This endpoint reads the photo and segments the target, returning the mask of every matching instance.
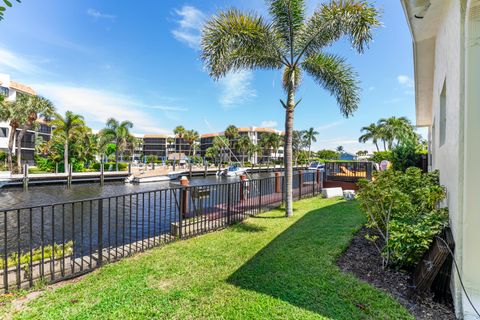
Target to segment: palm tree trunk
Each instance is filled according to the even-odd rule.
[[[285,165],[285,213],[287,217],[293,216],[293,186],[292,182],[293,178],[292,138],[293,132],[293,121],[294,117],[293,102],[293,89],[289,95],[289,99],[292,102],[287,103],[287,107],[285,121],[285,157],[284,161]]]
[[[21,159],[22,161],[21,152],[21,147],[23,139],[28,127],[28,125],[24,125],[26,126],[23,126],[17,137],[17,142],[16,144],[17,148],[16,152],[17,160],[17,169],[19,173],[22,173],[22,168]]]
[[[383,142],[384,151],[387,151],[386,145],[386,141],[384,140],[382,140]]]
[[[380,151],[379,148],[378,144],[375,140],[375,145],[378,153]]]
[[[16,130],[16,128],[15,126],[11,126],[10,135],[9,133],[8,150],[8,156],[7,156],[9,171],[13,172],[13,158],[12,156],[14,152],[13,147],[14,149],[14,142]]]
[[[64,146],[64,172],[67,173],[68,171],[69,161],[68,157],[69,159],[68,143],[68,139],[65,139]]]
[[[311,155],[311,139],[309,142],[308,158],[308,163],[310,163]]]

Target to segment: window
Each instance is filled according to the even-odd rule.
[[[441,146],[445,143],[446,137],[446,120],[447,122],[446,115],[446,82],[445,80],[443,86],[442,91],[440,97],[440,108],[439,129],[439,145]]]
[[[1,127],[0,130],[0,138],[3,138],[8,137],[9,129],[4,127]]]
[[[9,93],[9,89],[5,87],[0,86],[0,95],[5,95],[3,96],[8,97]]]

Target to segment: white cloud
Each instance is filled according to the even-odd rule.
[[[373,91],[377,88],[375,86],[371,86],[368,88],[369,91]]]
[[[100,19],[102,19],[114,21],[116,18],[116,16],[111,14],[102,13],[99,11],[95,9],[89,8],[86,13],[90,16],[97,20]]]
[[[229,109],[234,107],[234,106],[242,104],[250,100],[256,96],[256,91],[251,87],[251,83],[253,79],[253,73],[248,70],[239,70],[241,71],[231,72],[224,77],[219,80],[219,84],[222,89],[218,101],[225,109]]]
[[[133,121],[135,132],[154,133],[166,133],[170,131],[159,127],[159,123],[150,115],[141,110],[141,104],[132,98],[107,91],[85,87],[72,86],[54,83],[42,83],[33,86],[39,93],[47,97],[54,102],[59,112],[63,113],[68,110],[78,113],[84,116],[87,122],[94,127],[98,128],[102,127],[108,118],[113,117],[122,120],[128,120]]]
[[[36,65],[31,59],[21,55],[13,52],[5,48],[0,47],[0,69],[8,71],[12,71],[16,73],[28,74],[28,75],[41,73],[44,71]]]
[[[199,49],[201,38],[201,29],[205,19],[205,14],[198,9],[192,6],[185,5],[179,10],[175,10],[175,15],[176,13],[178,19],[175,21],[178,23],[178,27],[172,31],[173,36],[179,41],[186,43],[190,47],[194,49]]]
[[[342,120],[340,120],[335,122],[329,123],[318,127],[317,126],[315,130],[317,131],[321,131],[326,130],[331,128],[336,127],[340,125],[345,121]]]
[[[404,75],[399,75],[397,78],[398,83],[405,87],[412,88],[414,87],[414,80],[409,77],[410,76]]]
[[[277,121],[271,120],[265,120],[267,121],[262,121],[262,124],[261,122],[260,127],[269,128],[276,128],[278,125]]]

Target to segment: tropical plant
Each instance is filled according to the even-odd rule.
[[[378,140],[382,140],[382,135],[381,128],[374,123],[373,123],[368,126],[364,127],[361,128],[361,132],[363,133],[359,138],[359,142],[361,143],[365,143],[370,140],[375,144],[378,153],[379,150],[378,141]]]
[[[336,151],[341,154],[343,151],[344,153],[344,147],[340,145],[341,146],[337,146]]]
[[[120,122],[113,118],[109,118],[106,123],[106,128],[101,130],[101,134],[108,140],[115,144],[116,148],[115,147],[115,152],[116,172],[118,170],[119,155],[126,149],[127,142],[130,137],[130,130],[133,126],[132,122],[127,120]]]
[[[3,0],[3,3],[6,5],[0,5],[0,21],[4,19],[4,13],[6,9],[6,7],[12,7],[12,4],[10,0]],[[21,0],[14,0],[18,3],[21,3]]]
[[[225,130],[224,135],[225,137],[228,141],[228,145],[231,151],[232,150],[235,148],[236,139],[237,140],[239,136],[239,132],[237,127],[233,125],[229,125]],[[229,161],[231,161],[231,152],[229,152]]]
[[[281,147],[283,143],[282,138],[281,136],[275,133],[270,133],[270,144],[273,151],[275,160],[277,160],[278,156],[278,151],[280,147]]]
[[[9,171],[13,171],[13,161],[14,147],[15,135],[17,130],[20,126],[24,118],[24,114],[21,108],[20,104],[18,104],[4,100],[2,101],[3,106],[0,110],[0,121],[9,122],[10,130],[8,140],[8,146],[7,159]]]
[[[49,100],[40,96],[36,96],[24,94],[17,94],[16,101],[13,103],[19,106],[15,106],[16,110],[21,110],[22,116],[20,117],[22,120],[20,126],[20,130],[17,135],[16,140],[16,145],[17,171],[22,172],[21,164],[22,156],[22,150],[21,146],[25,135],[28,129],[33,129],[39,116],[48,119],[54,114],[54,106]]]
[[[328,160],[338,160],[340,156],[336,151],[332,150],[323,149],[323,150],[318,151],[316,155],[317,155],[318,158]]]
[[[54,127],[53,134],[63,143],[64,161],[64,172],[68,172],[69,156],[69,143],[73,138],[77,137],[83,133],[83,130],[86,125],[83,116],[74,113],[70,111],[66,111],[65,116],[56,113],[54,120],[50,123]]]
[[[303,139],[303,135],[301,131],[294,130],[292,134],[292,149],[295,166],[297,166],[299,156],[305,147],[307,142]],[[284,150],[284,154],[285,156],[285,152]]]
[[[378,125],[380,133],[380,135],[384,141],[384,148],[386,151],[385,145],[385,141],[387,144],[388,150],[392,150],[396,142],[397,144],[404,139],[418,139],[417,135],[414,131],[413,127],[410,121],[405,117],[391,117],[389,118],[383,118],[378,121]]]
[[[303,131],[303,138],[307,141],[308,149],[309,160],[310,160],[311,152],[311,148],[312,142],[317,142],[316,137],[319,133],[313,128],[312,127],[307,130]]]
[[[292,159],[293,120],[295,108],[300,101],[295,102],[295,93],[300,85],[302,71],[308,73],[322,86],[334,95],[343,115],[349,116],[357,109],[359,101],[359,88],[353,70],[342,58],[324,51],[325,48],[330,48],[332,44],[343,37],[347,37],[358,52],[363,52],[372,38],[372,29],[380,25],[378,18],[379,12],[366,1],[333,1],[323,4],[307,20],[305,0],[268,0],[268,4],[271,22],[253,13],[231,9],[219,12],[205,23],[202,34],[202,57],[211,76],[215,79],[225,76],[228,72],[244,69],[283,69],[283,86],[287,95],[286,102],[280,101],[286,112],[285,131],[286,202],[285,210],[287,216],[292,216],[293,210],[292,176],[293,177]]]
[[[197,140],[199,140],[200,137],[197,131],[193,130],[187,130],[184,134],[184,135],[183,139],[188,143],[189,147],[189,156],[192,156],[192,148]]]
[[[248,150],[253,143],[250,138],[246,135],[244,135],[240,137],[237,142],[237,147],[240,152],[242,156],[242,164],[244,167],[245,163],[245,158],[248,151]]]
[[[400,268],[411,267],[418,263],[423,254],[429,247],[433,239],[448,223],[448,217],[447,210],[443,208],[438,209],[438,205],[445,197],[446,193],[444,188],[439,183],[439,171],[424,173],[418,168],[411,167],[404,172],[393,170],[388,170],[381,172],[375,173],[375,180],[369,181],[364,179],[359,182],[358,196],[361,204],[366,213],[368,232],[367,239],[373,242],[383,258],[383,266],[393,265]]]

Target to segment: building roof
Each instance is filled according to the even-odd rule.
[[[435,62],[435,55],[436,37],[440,24],[443,19],[446,12],[446,6],[450,2],[447,0],[439,0],[435,1],[427,0],[401,0],[404,11],[411,33],[413,41],[414,68],[415,86],[416,116],[416,122],[417,126],[430,126],[432,121],[432,98]]]
[[[146,134],[142,137],[147,138],[167,138],[170,137],[166,134]]]
[[[208,138],[215,137],[221,135],[218,133],[209,133],[205,134],[203,134],[202,133],[201,138]]]
[[[30,87],[12,80],[10,82],[10,88],[14,89],[21,92],[32,95],[36,95],[35,91]]]

